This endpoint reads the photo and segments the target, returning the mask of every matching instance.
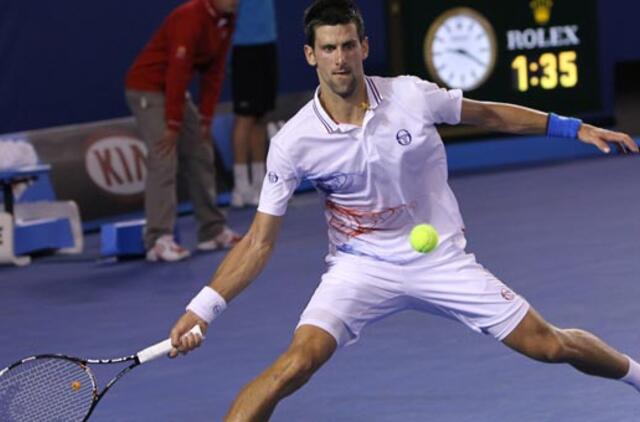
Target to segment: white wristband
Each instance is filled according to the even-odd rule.
[[[200,318],[209,324],[225,310],[227,306],[225,299],[217,292],[208,286],[205,286],[191,301],[185,309],[194,313]]]

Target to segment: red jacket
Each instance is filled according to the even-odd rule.
[[[178,130],[182,122],[185,98],[185,93],[195,71],[201,73],[200,90],[200,104],[199,108],[203,124],[210,124],[222,87],[224,67],[233,29],[234,21],[232,15],[224,15],[213,7],[208,0],[190,0],[172,11],[133,63],[126,76],[126,89],[146,91],[159,91],[164,93],[166,102],[165,115],[168,127]]]

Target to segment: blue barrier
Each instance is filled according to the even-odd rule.
[[[132,220],[123,220],[116,222],[101,225],[100,240],[100,254],[104,257],[113,257],[140,256],[146,253],[144,242],[144,232],[146,223],[146,219],[136,219]],[[180,234],[177,225],[174,230],[174,237],[179,243],[180,239]]]
[[[124,221],[102,225],[101,230],[101,256],[126,256],[143,255],[145,251],[143,240],[144,227],[146,222],[143,218],[138,220]]]
[[[17,223],[14,228],[14,253],[18,256],[41,250],[55,250],[59,249],[70,248],[74,246],[74,239],[72,233],[71,224],[69,218],[48,218]]]

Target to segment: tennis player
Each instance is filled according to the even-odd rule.
[[[328,269],[302,314],[288,349],[266,370],[242,389],[227,414],[227,421],[267,421],[279,401],[302,386],[329,359],[338,347],[356,342],[364,326],[401,310],[414,309],[456,320],[475,331],[492,336],[515,351],[541,362],[566,363],[587,374],[620,380],[640,389],[640,365],[588,332],[577,329],[561,329],[546,322],[528,302],[476,262],[475,256],[466,252],[463,224],[457,202],[447,182],[446,152],[434,124],[474,124],[490,130],[521,134],[545,133],[576,139],[610,153],[610,143],[637,153],[639,148],[629,136],[588,125],[580,121],[509,104],[465,100],[460,90],[447,90],[412,76],[386,78],[365,76],[362,65],[370,49],[360,12],[351,0],[317,0],[305,11],[306,60],[316,71],[320,82],[314,97],[274,137],[267,157],[267,171],[257,213],[248,233],[223,261],[209,285],[196,295],[171,331],[174,355],[196,348],[201,340],[195,336],[177,340],[197,323],[206,328],[261,271],[272,252],[288,201],[301,180],[308,177],[325,197],[329,238]],[[419,254],[411,248],[407,238],[413,225],[425,222],[434,225],[441,237],[441,244],[430,254]]]

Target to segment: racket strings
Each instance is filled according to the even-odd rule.
[[[64,358],[37,358],[18,365],[10,370],[0,378],[0,421],[30,422],[41,421],[82,421],[92,405],[95,387],[92,375],[78,363]]]

